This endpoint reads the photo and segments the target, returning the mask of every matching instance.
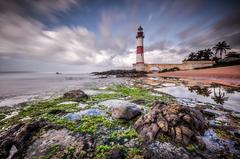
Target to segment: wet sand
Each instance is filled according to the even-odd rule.
[[[214,68],[202,69],[194,70],[178,71],[174,72],[170,72],[149,74],[148,76],[159,77],[179,77],[183,78],[196,80],[200,80],[205,83],[216,83],[231,86],[240,87],[240,65],[236,65],[238,66],[233,66]]]

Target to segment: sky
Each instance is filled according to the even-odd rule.
[[[121,68],[131,68],[136,56],[136,34],[139,24],[143,27],[145,36],[144,41],[144,49],[145,63],[180,63],[190,52],[194,52],[206,48],[212,48],[217,42],[225,40],[231,47],[233,51],[240,51],[240,0],[20,0],[0,0],[0,71],[31,71],[54,72],[58,71],[63,72],[87,72],[98,71]]]

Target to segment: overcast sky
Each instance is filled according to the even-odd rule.
[[[236,51],[240,50],[240,0],[128,0],[20,0],[0,0],[0,71],[50,71],[89,72],[115,68],[130,67],[135,61],[136,39],[136,32],[139,25],[142,25],[145,33],[144,45],[145,49],[145,63],[179,63],[186,57],[189,52],[195,51],[206,48],[211,48],[219,41],[225,40]]]

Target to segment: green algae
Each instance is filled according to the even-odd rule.
[[[110,138],[114,140],[125,139],[130,139],[138,137],[138,135],[136,131],[132,128],[128,128],[128,129],[121,131],[114,131],[110,134]]]
[[[55,154],[61,150],[61,145],[57,144],[53,144],[50,149],[47,155],[41,157],[38,159],[51,159]]]
[[[196,152],[197,149],[197,145],[193,144],[190,144],[186,146],[186,149],[191,152]]]
[[[107,117],[103,116],[83,116],[83,118],[81,120],[80,126],[77,128],[76,129],[77,132],[88,133],[92,134],[96,134],[98,130],[101,130],[99,129],[103,127],[108,128],[110,128],[114,126],[112,121],[110,121]]]
[[[172,140],[171,137],[168,136],[164,134],[160,133],[159,136],[158,140],[163,143],[166,142],[170,142]]]
[[[4,119],[6,116],[6,115],[1,113],[0,116],[0,120]]]
[[[66,113],[70,112],[74,112],[80,110],[77,103],[75,104],[70,104],[56,105],[64,101],[66,99],[61,98],[58,98],[54,99],[47,100],[31,103],[27,103],[19,109],[19,113],[16,115],[12,117],[5,120],[1,120],[0,123],[0,129],[4,129],[15,124],[20,123],[26,122],[27,121],[21,121],[26,117],[30,118],[28,120],[30,121],[42,118],[47,116],[47,115],[52,113],[52,111],[57,109],[58,110]]]
[[[121,94],[117,93],[106,94],[102,93],[104,94],[98,94],[90,97],[90,98],[87,102],[87,103],[98,102],[106,100],[115,99],[121,98],[123,96]]]
[[[156,100],[157,100],[168,103],[172,101],[174,98],[170,96],[165,94],[161,96],[156,96],[151,93],[154,93],[150,91],[143,88],[136,87],[132,87],[121,85],[117,85],[113,86],[106,89],[120,94],[123,96],[128,97],[132,100],[137,100],[141,99],[146,101],[147,103],[145,104],[149,104]]]
[[[134,157],[135,156],[139,156],[140,158],[142,151],[143,151],[141,147],[133,147],[129,148],[125,146],[117,144],[115,145],[98,145],[96,148],[96,158],[99,159],[108,158],[109,152],[112,150],[118,150],[125,153],[126,157],[125,158],[129,159]]]

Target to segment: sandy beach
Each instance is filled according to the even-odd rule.
[[[240,65],[236,65],[238,66],[231,66],[215,68],[202,69],[196,70],[179,71],[173,72],[169,72],[153,74],[149,74],[149,76],[166,77],[179,77],[188,79],[201,80],[202,82],[209,83],[218,83],[220,84],[233,86],[240,87]]]

